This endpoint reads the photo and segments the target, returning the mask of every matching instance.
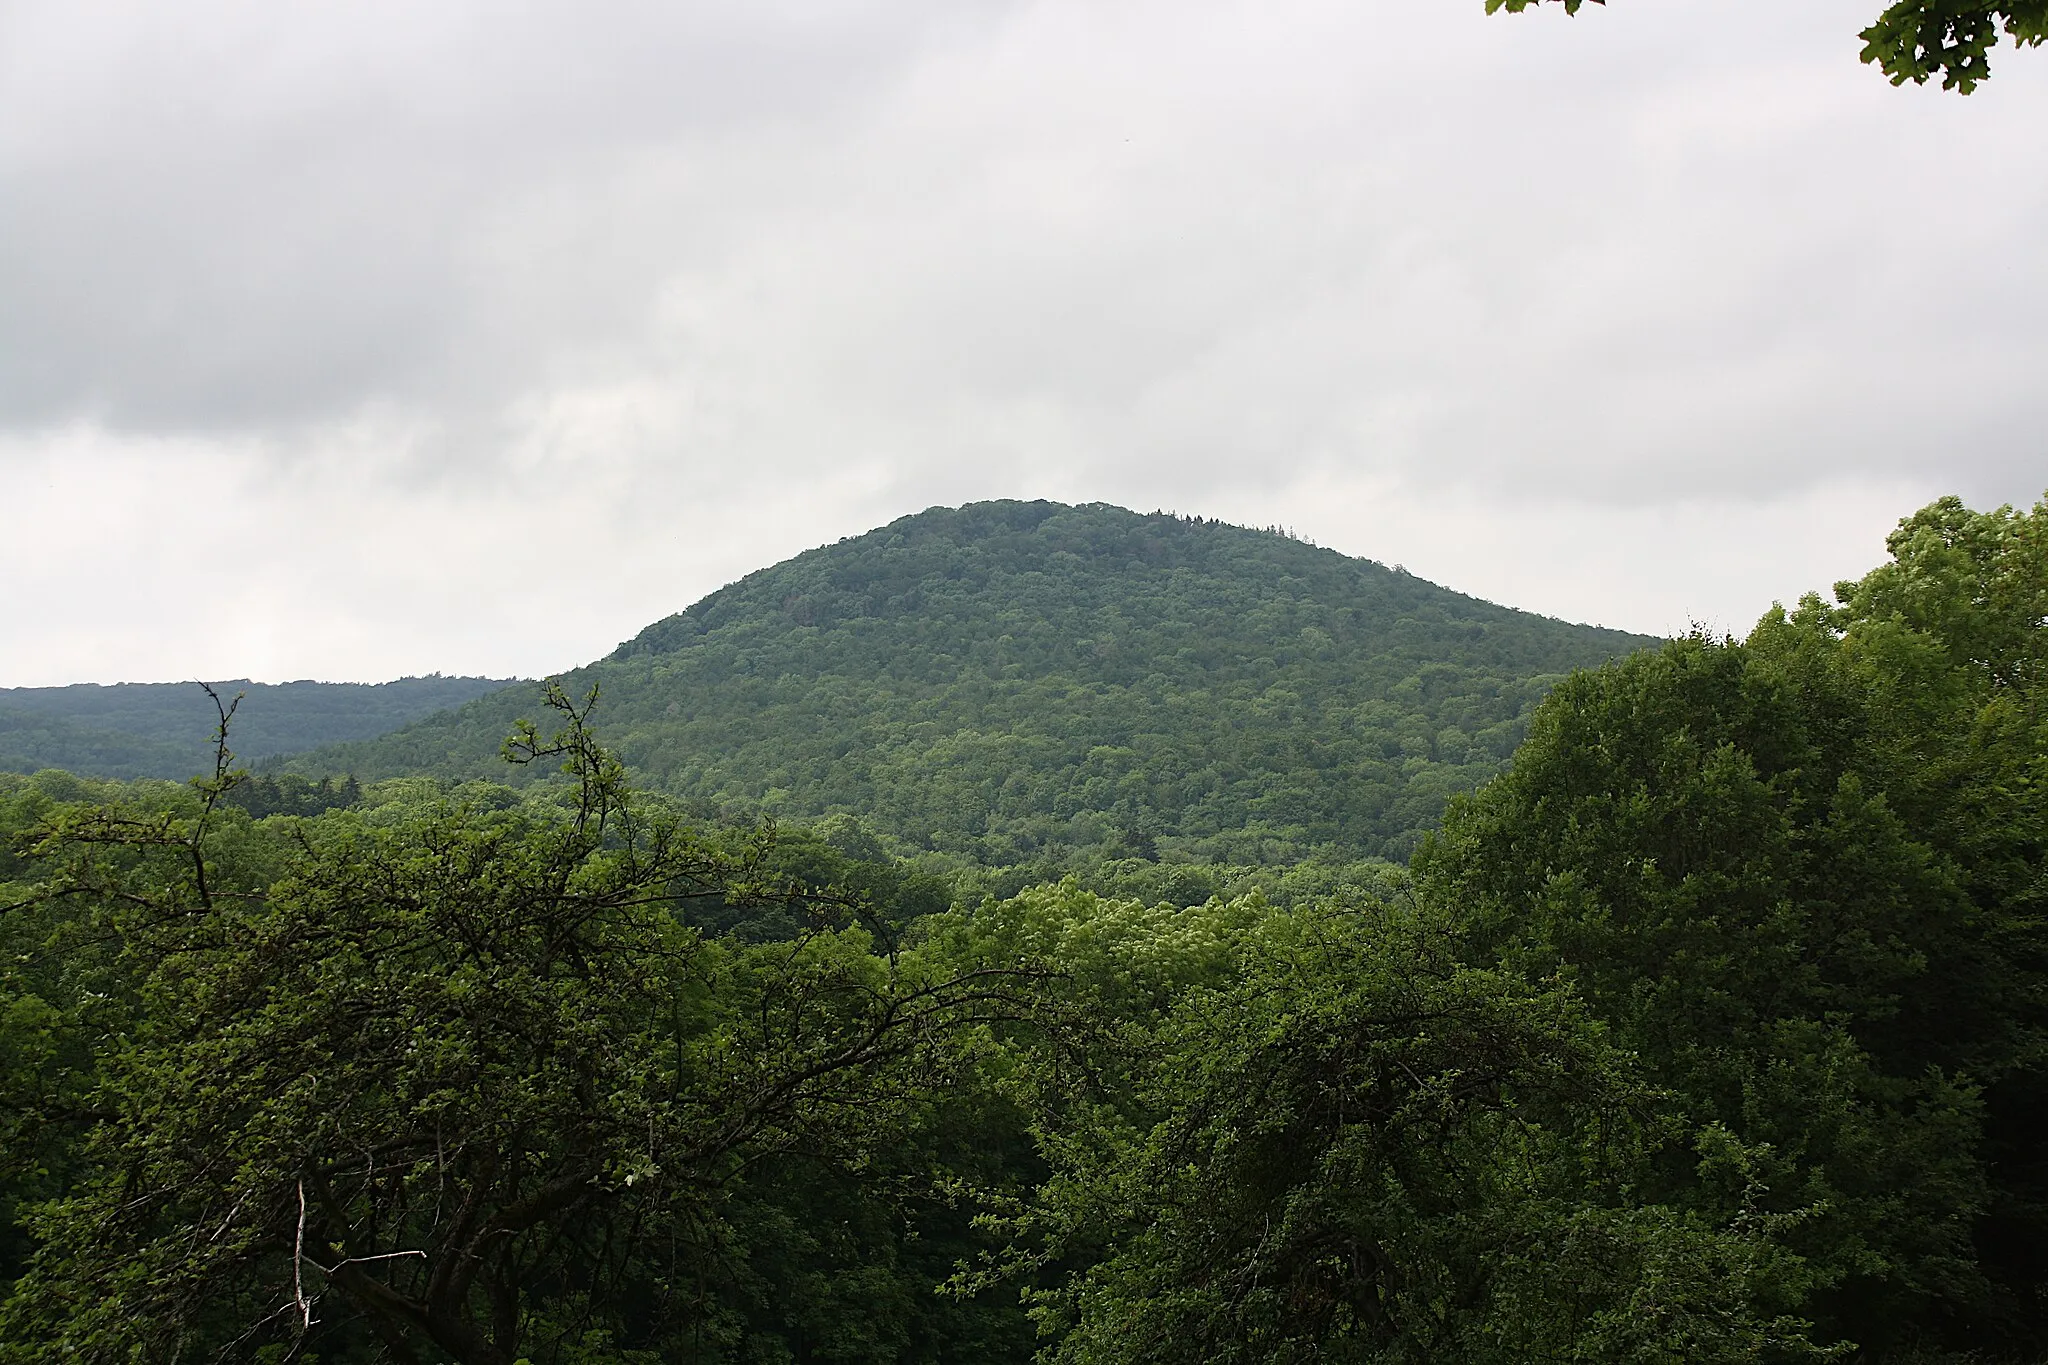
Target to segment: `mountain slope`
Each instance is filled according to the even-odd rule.
[[[213,703],[192,683],[123,683],[0,689],[0,771],[30,772],[53,767],[95,777],[182,779],[211,768],[211,741],[217,718]],[[243,693],[230,736],[237,755],[249,760],[379,735],[419,718],[503,688],[509,680],[434,676],[376,684],[299,682],[265,684],[236,680],[214,684],[224,700]]]
[[[205,755],[189,744],[179,744],[81,723],[63,716],[24,710],[0,710],[0,772],[30,773],[56,768],[85,776],[115,778],[190,776],[198,772]]]
[[[928,511],[757,572],[653,626],[568,681],[603,689],[596,726],[646,782],[678,796],[811,816],[846,810],[908,843],[1006,864],[1072,849],[1272,862],[1320,850],[1325,856],[1402,855],[1450,795],[1487,778],[1518,742],[1527,710],[1559,675],[1651,643],[1644,638],[1513,611],[1277,534],[1098,505],[997,502]],[[512,776],[491,758],[514,717],[536,711],[535,691],[522,686],[371,742],[332,747],[289,764],[303,774]]]

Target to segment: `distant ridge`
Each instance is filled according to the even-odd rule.
[[[602,688],[596,726],[645,783],[686,799],[812,818],[846,811],[899,843],[1001,864],[1090,852],[1265,862],[1305,856],[1403,856],[1450,796],[1490,777],[1519,740],[1529,708],[1560,675],[1654,643],[1645,637],[1518,612],[1271,531],[1101,505],[1003,501],[929,510],[756,572],[655,623],[567,681]],[[510,723],[537,710],[535,690],[519,686],[378,739],[335,746],[291,761],[289,771],[531,780],[494,759]]]
[[[0,771],[30,772],[54,767],[97,778],[184,778],[211,767],[211,741],[217,714],[202,690],[192,683],[119,683],[0,689]],[[334,743],[378,735],[429,714],[503,688],[515,680],[435,675],[375,684],[299,681],[273,685],[233,679],[212,684],[225,701],[243,693],[229,738],[238,758],[245,763]]]

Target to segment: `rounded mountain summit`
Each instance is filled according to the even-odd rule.
[[[1520,740],[1531,707],[1560,676],[1657,642],[1502,607],[1275,532],[1097,504],[997,501],[929,510],[753,573],[647,628],[612,654],[563,678],[571,690],[600,686],[594,725],[644,785],[692,802],[803,819],[848,812],[891,841],[1001,865],[1070,854],[1192,858],[1238,863],[1404,856],[1451,796],[1494,774]],[[520,684],[370,741],[331,746],[292,761],[294,772],[515,779],[495,755],[515,719],[541,710],[534,687]]]

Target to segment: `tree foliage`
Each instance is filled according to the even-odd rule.
[[[1968,93],[1989,76],[1989,56],[2003,35],[2017,47],[2039,46],[2048,36],[2048,0],[2007,0],[2003,3],[1958,3],[1954,0],[1897,0],[1882,12],[1876,22],[1859,35],[1865,43],[1861,60],[1877,65],[1896,86],[1910,81],[1919,85],[1939,75],[1943,88]]]
[[[2038,46],[2048,39],[2048,0],[1895,0],[1859,36],[1864,43],[1860,60],[1877,66],[1896,85],[1939,77],[1943,88],[1970,94],[1989,74],[1989,55],[2004,37],[2016,47]],[[1519,13],[1547,0],[1485,0],[1486,13]],[[1576,14],[1586,0],[1557,0],[1568,14]]]

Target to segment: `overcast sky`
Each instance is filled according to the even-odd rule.
[[[534,675],[578,664],[744,572],[933,504],[1045,496],[1272,524],[1513,606],[1645,631],[1745,627],[1769,604],[1869,568],[1896,518],[1946,491],[1982,506],[2039,499],[2048,473],[2048,52],[2003,53],[1974,97],[1889,87],[1855,52],[1881,0],[1641,0],[1488,19],[1481,0],[866,0],[731,4],[0,2],[0,576],[0,685],[237,676],[374,680],[427,671]]]

